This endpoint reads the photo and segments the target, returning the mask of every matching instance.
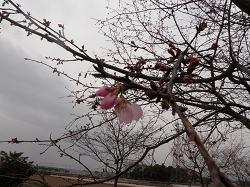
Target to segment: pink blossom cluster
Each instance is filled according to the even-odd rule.
[[[120,123],[124,123],[128,124],[132,122],[134,120],[138,121],[142,116],[143,114],[141,107],[137,104],[133,103],[132,104],[123,97],[117,98],[118,94],[121,93],[122,89],[122,86],[120,85],[119,84],[118,88],[112,87],[114,88],[106,87],[108,86],[104,86],[99,90],[98,90],[96,94],[99,96],[100,96],[104,97],[101,103],[101,108],[104,109],[109,109],[113,107],[114,107],[115,111],[118,116],[119,120]]]
[[[195,66],[199,65],[199,59],[195,58],[191,58],[190,63],[190,65],[194,65]]]
[[[167,61],[168,65],[169,64],[174,62],[175,58],[173,57],[172,57],[168,60]]]
[[[143,67],[143,65],[147,64],[146,63],[145,59],[141,58],[143,59],[141,59],[138,61],[137,62],[134,66],[134,68],[136,72],[133,72],[134,75],[132,75],[136,77],[141,74]]]
[[[183,81],[189,83],[193,83],[193,77],[190,75],[186,75],[183,77]]]
[[[142,66],[142,65],[146,64],[146,63],[145,59],[143,59],[139,60],[135,65],[135,69],[136,68],[140,69]]]

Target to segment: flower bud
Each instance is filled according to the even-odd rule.
[[[159,69],[161,67],[161,63],[159,62],[158,61],[155,65],[155,69]]]
[[[157,91],[157,87],[153,80],[150,80],[150,84],[151,88],[155,91]]]
[[[185,60],[187,61],[185,62],[190,62],[190,60],[194,57],[190,56],[187,56]]]
[[[176,109],[172,108],[172,115],[175,116],[176,111],[174,110]]]
[[[172,55],[173,56],[175,56],[174,51],[172,49],[168,49],[168,53]]]
[[[204,20],[199,26],[198,31],[202,31],[205,30],[206,26],[207,28],[207,24]]]
[[[187,83],[192,83],[193,81],[193,77],[190,75],[186,75],[183,77],[183,81]]]
[[[164,79],[162,77],[158,82],[159,85],[162,85],[164,83]]]
[[[169,63],[173,63],[174,61],[174,57],[172,57],[168,60],[167,61],[168,65]]]
[[[163,99],[161,105],[162,105],[162,109],[164,109],[168,110],[169,108],[169,102],[165,99]]]
[[[170,68],[165,65],[163,63],[160,68],[161,71],[168,71],[169,69]]]
[[[175,47],[170,41],[169,46],[170,48],[175,49]]]
[[[219,47],[217,42],[215,43],[213,43],[211,47],[213,49],[217,49]]]
[[[181,53],[181,50],[179,49],[176,50],[176,54],[177,58]]]

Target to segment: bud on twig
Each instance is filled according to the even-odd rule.
[[[173,50],[172,49],[168,49],[168,53],[172,55],[174,58],[175,55]]]
[[[155,91],[157,91],[157,87],[153,80],[150,80],[150,84],[151,88]]]
[[[174,108],[172,108],[172,115],[174,116],[176,112]]]
[[[161,64],[160,69],[162,71],[168,71],[170,68],[163,64]]]
[[[179,49],[176,50],[176,54],[177,58],[181,53],[181,50]]]
[[[175,50],[176,48],[170,41],[169,46],[169,47]]]
[[[155,65],[155,69],[159,69],[160,68],[162,64],[159,62],[158,61]]]
[[[193,83],[193,77],[190,75],[186,75],[183,77],[183,81],[187,83]]]
[[[162,109],[167,109],[168,111],[169,107],[169,102],[165,99],[163,99],[161,105],[162,105]]]
[[[196,26],[196,28],[199,32],[205,30],[206,26],[207,28],[207,24],[204,20],[202,23],[201,22],[198,28]]]
[[[167,61],[168,65],[169,63],[173,63],[175,58],[173,57],[172,57],[168,60]]]
[[[217,42],[215,43],[213,43],[211,47],[213,49],[217,49],[219,47]]]
[[[96,62],[98,66],[102,71],[103,69],[103,65],[104,59],[96,59]]]

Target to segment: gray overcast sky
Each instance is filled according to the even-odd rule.
[[[11,27],[4,20],[0,26],[1,30],[0,39],[0,62],[1,66],[0,71],[0,114],[1,118],[0,129],[0,140],[10,140],[16,137],[20,140],[48,139],[51,133],[54,138],[58,137],[65,131],[64,128],[73,118],[72,113],[83,114],[87,107],[79,106],[73,110],[69,98],[58,98],[69,95],[69,92],[64,88],[73,89],[75,85],[69,82],[66,78],[52,73],[52,70],[40,64],[29,61],[24,61],[25,57],[49,63],[43,56],[59,57],[63,59],[73,57],[57,46],[41,40],[35,36],[31,36],[27,37],[25,32],[17,28]],[[17,3],[21,4],[23,10],[31,12],[31,15],[41,20],[46,19],[52,22],[52,27],[57,28],[58,23],[65,24],[66,31],[65,32],[67,37],[76,41],[79,46],[84,44],[92,56],[91,50],[97,53],[101,46],[100,42],[102,35],[98,33],[98,27],[95,25],[96,21],[90,18],[96,18],[106,16],[106,11],[105,6],[109,3],[106,1],[96,1],[92,0],[84,1],[80,0],[72,2],[61,0],[54,1],[46,0],[41,1],[25,0],[18,0]],[[48,165],[51,163],[55,166],[65,167],[65,165],[77,166],[77,164],[67,158],[60,158],[56,148],[49,149],[44,155],[38,154],[46,148],[33,143],[15,144],[2,143],[0,149],[7,151],[24,151],[24,155],[28,156],[37,163]],[[71,75],[78,75],[80,69],[86,68],[86,64],[79,63],[74,65],[70,64],[64,66]],[[90,169],[95,169],[96,165]]]
[[[1,30],[0,39],[0,117],[1,121],[0,126],[0,140],[10,140],[16,137],[20,140],[48,139],[51,133],[54,138],[58,137],[65,131],[64,128],[73,118],[70,114],[74,113],[78,114],[82,114],[89,109],[85,106],[79,106],[73,110],[69,98],[59,98],[70,94],[65,87],[72,90],[76,85],[71,83],[65,78],[52,73],[52,70],[40,64],[29,61],[25,61],[24,58],[28,58],[49,63],[50,62],[45,60],[44,56],[58,57],[62,58],[71,58],[72,56],[54,44],[49,43],[45,41],[41,41],[39,37],[33,36],[26,37],[27,33],[17,28],[12,27],[4,21],[0,25]],[[67,39],[73,39],[79,47],[84,44],[90,55],[101,53],[100,48],[103,46],[108,47],[104,37],[98,33],[98,28],[95,24],[96,22],[93,18],[106,18],[108,10],[105,7],[111,2],[96,0],[77,0],[73,1],[61,0],[44,0],[40,1],[28,0],[13,1],[21,4],[23,10],[31,12],[32,16],[40,20],[45,19],[51,21],[52,28],[58,28],[57,24],[65,24],[65,31]],[[4,143],[0,145],[0,150],[22,152],[36,163],[43,165],[52,165],[58,167],[74,167],[79,170],[78,164],[67,158],[60,158],[56,148],[50,148],[44,155],[39,154],[46,148],[33,143],[13,144]],[[62,67],[70,74],[76,76],[81,69],[86,70],[86,63],[81,63],[67,64]],[[84,157],[87,164],[93,170],[102,166],[95,163]],[[160,157],[159,163],[164,162],[164,157]]]

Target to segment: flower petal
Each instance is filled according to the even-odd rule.
[[[133,120],[136,120],[137,121],[142,117],[143,113],[142,109],[141,108],[138,104],[134,103],[133,102],[130,106],[131,109],[133,114]]]
[[[118,115],[119,117],[119,122],[121,123],[125,122],[124,123],[128,124],[132,122],[133,118],[133,114],[131,110],[130,110],[126,112],[122,112]]]
[[[117,97],[117,95],[112,93],[110,93],[106,95],[103,99],[101,103],[101,108],[104,109],[109,109],[113,107],[115,103],[115,101]]]
[[[115,106],[115,112],[117,113],[119,120],[120,123],[124,123],[123,122],[127,124],[131,123],[134,117],[132,110],[127,106],[127,104],[124,105],[126,106],[121,107],[118,105]]]
[[[123,99],[124,98],[119,98],[115,100],[115,105],[118,105]]]
[[[104,86],[95,93],[97,94],[95,95],[104,97],[111,92],[109,90],[108,91],[109,87],[105,86]]]

